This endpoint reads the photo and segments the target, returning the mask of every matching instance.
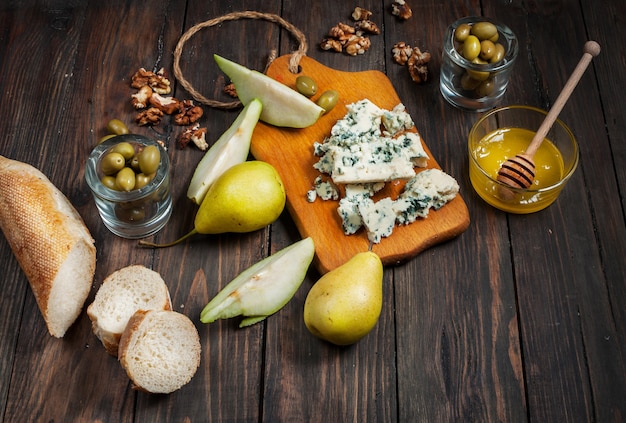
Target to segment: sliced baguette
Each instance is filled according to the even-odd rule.
[[[195,374],[200,364],[201,348],[197,329],[188,317],[175,311],[162,311],[151,310],[136,312],[131,318],[121,338],[119,346],[119,360],[132,382],[135,389],[152,393],[170,393],[179,389],[190,381]]]
[[[28,164],[0,156],[0,227],[28,280],[49,332],[52,336],[61,338],[78,317],[92,286],[96,263],[96,251],[93,239],[79,214],[62,192],[39,170]]]
[[[171,301],[169,292],[165,282],[158,273],[141,265],[132,265],[116,271],[107,277],[97,291],[94,301],[87,307],[87,313],[92,322],[93,333],[100,339],[108,353],[117,357],[119,340],[129,320],[137,310],[171,310]]]

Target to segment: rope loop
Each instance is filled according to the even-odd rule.
[[[184,45],[191,37],[202,29],[214,26],[226,21],[230,21],[242,19],[255,19],[266,20],[280,25],[291,33],[299,43],[298,49],[292,54],[289,63],[289,70],[293,73],[298,73],[299,65],[301,58],[306,55],[308,47],[306,39],[304,35],[299,29],[276,14],[256,12],[257,11],[244,11],[242,12],[234,12],[196,24],[183,34],[175,47],[173,69],[175,77],[180,83],[191,95],[198,102],[214,108],[229,109],[234,109],[241,106],[241,101],[228,102],[224,102],[208,99],[198,92],[184,76],[180,66],[180,59],[182,55]],[[268,67],[276,53],[272,52],[269,59]]]

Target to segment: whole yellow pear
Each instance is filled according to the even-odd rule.
[[[381,260],[375,253],[369,251],[357,254],[347,262],[324,275],[314,284],[307,296],[304,307],[304,321],[307,328],[313,335],[337,345],[349,345],[355,343],[369,333],[377,323],[382,309],[382,294],[383,266]]]
[[[274,222],[281,214],[285,206],[286,196],[282,181],[278,173],[273,166],[265,162],[259,161],[247,161],[233,166],[226,171],[213,183],[202,202],[195,219],[194,226],[198,233],[207,234],[214,234],[230,232],[244,233],[260,229]]]

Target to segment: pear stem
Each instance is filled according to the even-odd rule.
[[[185,235],[174,241],[169,243],[159,244],[154,243],[142,240],[139,241],[139,245],[142,246],[156,248],[165,248],[170,247],[176,245],[190,237],[198,233],[198,232],[195,228]]]

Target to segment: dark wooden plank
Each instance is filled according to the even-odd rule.
[[[325,421],[330,418],[337,421],[397,421],[394,342],[393,289],[390,272],[385,273],[383,310],[378,324],[370,334],[354,346],[341,348],[314,338],[303,324],[302,309],[309,289],[320,276],[316,271],[311,271],[296,296],[278,317],[267,321],[267,357],[273,357],[267,363],[264,375],[265,385],[263,400],[263,421]],[[284,18],[302,31],[308,40],[309,46],[308,56],[329,67],[346,71],[354,71],[374,69],[384,71],[384,39],[382,35],[371,37],[372,47],[365,55],[354,57],[320,50],[318,46],[331,27],[341,21],[351,23],[351,14],[356,4],[346,3],[335,3],[331,8],[321,2],[309,1],[302,2],[286,1],[284,5]],[[382,26],[384,13],[381,2],[367,1],[358,5],[374,12],[372,20]],[[296,40],[283,31],[279,55],[288,54],[297,47]]]
[[[607,379],[606,374],[624,375],[624,363],[612,309],[615,299],[610,298],[599,252],[606,249],[596,237],[594,223],[606,225],[592,217],[597,214],[621,215],[619,204],[606,204],[599,197],[620,197],[614,184],[601,169],[611,158],[608,141],[597,129],[603,125],[599,98],[594,70],[590,68],[561,114],[561,118],[571,127],[580,142],[581,160],[580,167],[557,202],[548,209],[534,215],[509,217],[512,248],[518,298],[524,365],[530,417],[539,421],[607,421],[624,414],[623,378]],[[556,2],[550,7],[534,8],[532,4],[519,10],[521,16],[527,15],[526,26],[516,25],[515,31],[522,39],[520,57],[526,59],[517,63],[513,92],[528,104],[546,109],[550,107],[582,53],[582,47],[587,38],[579,5],[574,2]],[[609,245],[623,252],[623,226],[619,226],[615,235],[622,240]],[[624,266],[611,268],[624,280]]]
[[[389,73],[396,82],[398,90],[424,138],[444,169],[456,178],[469,208],[471,221],[469,229],[456,239],[427,251],[405,265],[394,269],[398,371],[398,392],[401,421],[515,421],[526,413],[513,279],[508,255],[506,217],[480,200],[470,185],[467,166],[467,135],[478,114],[453,109],[442,97],[439,90],[439,76],[444,32],[447,26],[460,17],[483,14],[475,2],[460,2],[443,4],[428,2],[413,6],[413,18],[403,23],[391,17],[386,23],[388,51],[400,40],[430,52],[432,56],[429,66],[432,78],[426,84],[418,85],[411,81],[406,69],[392,62],[390,52],[386,52]]]
[[[179,246],[155,252],[155,269],[162,273],[170,283],[170,288],[175,309],[188,315],[196,324],[199,330],[203,351],[200,369],[190,383],[182,389],[164,398],[138,393],[136,419],[143,421],[179,421],[192,416],[204,421],[259,421],[264,350],[264,322],[245,329],[238,329],[238,318],[206,325],[199,322],[199,316],[203,307],[217,292],[242,271],[269,254],[268,246],[269,228],[249,234],[227,234],[219,236],[198,236]],[[234,100],[221,93],[225,84],[224,77],[215,64],[213,58],[216,53],[260,70],[264,68],[269,50],[278,46],[278,28],[274,28],[271,23],[243,20],[230,22],[203,29],[186,42],[180,62],[184,77],[205,97],[226,101]],[[179,128],[173,128],[169,143],[174,172],[172,190],[175,200],[173,217],[156,239],[161,241],[172,240],[191,229],[197,208],[185,196],[194,169],[204,153],[190,146],[182,151],[175,148],[175,137]],[[185,6],[177,6],[186,12],[186,20],[174,22],[172,26],[181,32],[164,38],[164,65],[172,70],[172,52],[182,34],[194,25],[236,11],[251,10],[280,13],[279,2],[255,1],[239,2],[235,5],[223,2],[190,2]],[[207,140],[211,145],[231,125],[239,111],[227,111],[204,107],[205,115],[199,122],[208,127]],[[174,95],[180,99],[192,97],[177,83]],[[155,33],[153,44],[157,41]]]

